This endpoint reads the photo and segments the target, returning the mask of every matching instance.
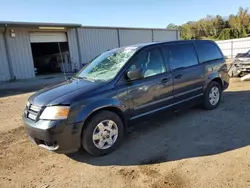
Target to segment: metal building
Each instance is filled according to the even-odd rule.
[[[179,30],[175,30],[148,28],[130,28],[98,27],[81,26],[80,24],[63,24],[41,23],[9,22],[0,22],[0,81],[5,81],[15,79],[23,79],[35,77],[38,69],[38,73],[42,73],[47,70],[72,72],[78,70],[86,63],[99,54],[110,49],[139,43],[159,41],[164,41],[179,40],[180,33]]]

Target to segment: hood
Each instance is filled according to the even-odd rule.
[[[235,59],[235,62],[234,60],[233,64],[238,65],[250,65],[250,58],[237,58],[239,59]]]
[[[250,58],[250,54],[248,53],[239,53],[234,57],[237,58]]]
[[[240,60],[238,61],[245,63],[243,62],[248,62],[249,64],[250,60],[250,57],[245,57],[243,58],[237,58],[237,60]]]
[[[65,104],[65,97],[70,94],[70,97],[74,97],[71,95],[75,94],[79,95],[87,92],[93,89],[94,89],[100,85],[100,83],[85,81],[87,80],[69,80],[71,81],[66,81],[60,84],[51,87],[45,88],[32,95],[29,99],[30,102],[38,106],[42,106],[60,104]],[[70,100],[67,100],[67,104],[68,102]]]

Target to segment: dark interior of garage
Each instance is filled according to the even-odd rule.
[[[68,44],[67,42],[52,42],[48,43],[31,43],[31,47],[32,51],[34,65],[36,74],[40,75],[41,74],[46,74],[63,72],[63,71],[67,72],[66,67],[68,63],[69,59],[69,55],[68,53],[69,49]],[[62,65],[61,61],[62,62],[64,63]]]

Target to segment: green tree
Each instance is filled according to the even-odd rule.
[[[241,37],[247,37],[248,36],[246,32],[246,29],[244,27],[241,29],[240,36]]]
[[[177,29],[178,27],[178,26],[172,23],[171,23],[165,28],[170,29]]]
[[[231,30],[229,28],[225,28],[227,29],[222,30],[219,36],[218,35],[218,39],[223,40],[227,40],[231,38]]]
[[[171,29],[175,29],[177,28],[181,30],[181,39],[218,39],[222,40],[227,39],[238,38],[243,37],[250,36],[250,15],[247,7],[245,10],[244,8],[240,7],[236,16],[232,14],[227,17],[228,18],[223,18],[220,15],[212,16],[209,15],[197,21],[190,21],[184,24],[179,26],[172,23],[167,26],[167,28]]]

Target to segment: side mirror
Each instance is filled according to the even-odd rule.
[[[144,74],[143,73],[140,69],[135,69],[137,70],[131,70],[127,72],[127,76],[130,80],[134,80],[138,79],[143,78]]]

